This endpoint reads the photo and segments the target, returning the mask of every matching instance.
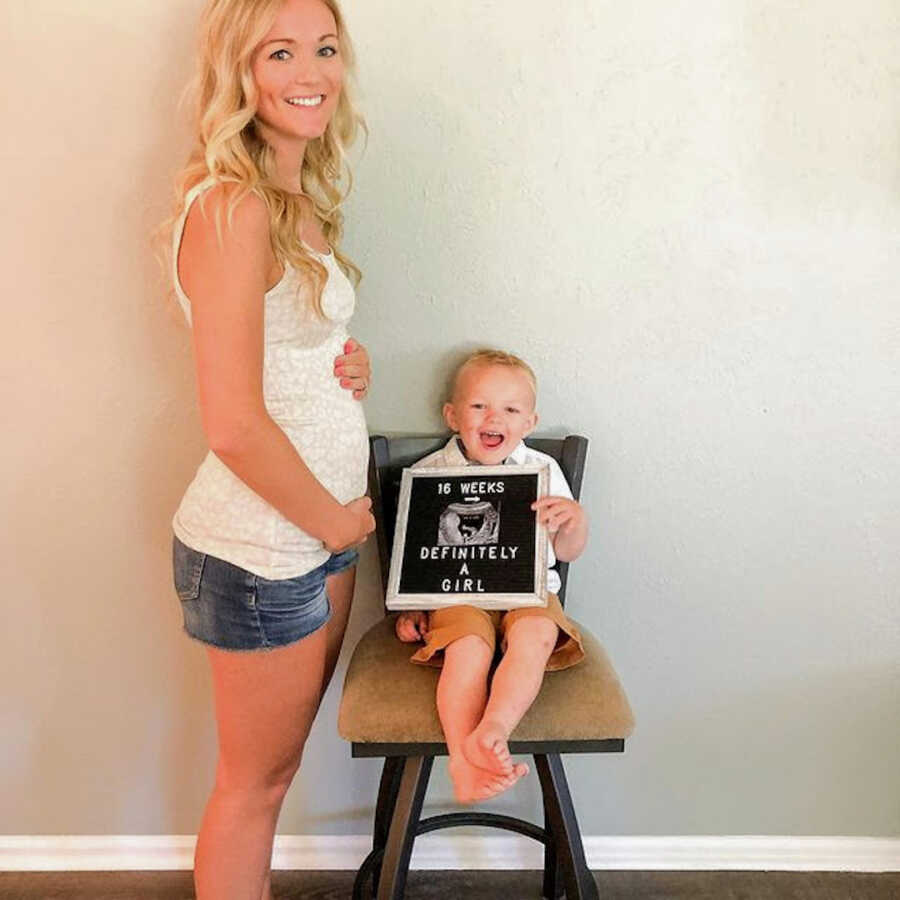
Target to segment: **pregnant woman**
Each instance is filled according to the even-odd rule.
[[[346,88],[353,66],[352,48],[336,0],[209,0],[202,15],[197,76],[195,148],[183,174],[172,226],[174,288],[192,329],[202,423],[210,448],[174,518],[174,576],[188,634],[205,645],[212,671],[218,739],[215,785],[205,811],[195,856],[195,887],[199,900],[269,900],[272,839],[283,798],[299,765],[306,738],[337,659],[353,592],[358,545],[375,526],[365,492],[368,442],[361,404],[370,376],[368,354],[347,333],[358,271],[340,252],[343,157],[360,123]]]

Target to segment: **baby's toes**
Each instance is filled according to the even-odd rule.
[[[497,741],[491,748],[491,751],[504,772],[511,771],[512,767],[511,762],[511,757],[506,743]]]

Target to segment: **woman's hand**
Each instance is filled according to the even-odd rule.
[[[354,399],[361,400],[365,397],[368,391],[371,377],[371,366],[367,349],[351,337],[344,345],[344,353],[334,359],[334,371],[335,377],[339,378],[341,387],[352,391]]]
[[[336,524],[336,529],[324,542],[326,548],[332,553],[337,553],[354,546],[361,544],[375,528],[375,521],[371,511],[372,503],[370,497],[364,496],[352,501],[344,506],[344,513]]]
[[[424,640],[425,634],[427,627],[427,614],[422,611],[405,611],[400,613],[395,623],[395,629],[397,637],[404,642],[415,642]]]

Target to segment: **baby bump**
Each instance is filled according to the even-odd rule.
[[[344,327],[334,327],[329,338],[317,347],[301,347],[288,343],[267,347],[265,369],[265,403],[271,417],[285,432],[306,464],[326,489],[343,504],[365,493],[368,458],[368,435],[362,404],[354,399],[350,390],[343,388],[334,373],[334,359],[341,354],[347,336]]]
[[[303,460],[322,485],[342,504],[365,494],[369,449],[367,428],[361,404],[353,399],[351,393],[346,391],[347,399],[331,407],[328,415],[311,420],[286,422],[281,425]]]

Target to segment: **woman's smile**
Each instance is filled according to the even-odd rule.
[[[319,94],[309,97],[292,97],[287,99],[288,103],[294,106],[307,107],[318,107],[324,100],[324,94]]]

